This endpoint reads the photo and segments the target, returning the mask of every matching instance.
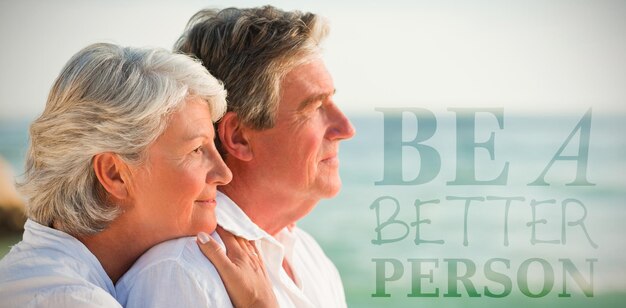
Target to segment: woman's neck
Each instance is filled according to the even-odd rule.
[[[77,237],[91,252],[98,260],[111,280],[115,284],[119,279],[143,253],[157,243],[150,243],[149,241],[141,240],[140,232],[131,228],[132,224],[125,224],[120,221],[118,216],[118,219],[109,225],[105,230],[93,235]]]

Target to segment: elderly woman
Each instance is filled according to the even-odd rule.
[[[221,83],[211,76],[201,64],[183,55],[175,55],[163,50],[124,48],[109,44],[96,44],[83,49],[69,61],[52,87],[44,112],[32,125],[25,180],[20,189],[28,201],[28,215],[23,238],[0,263],[0,307],[117,307],[114,284],[143,252],[158,243],[174,238],[199,234],[200,247],[219,270],[235,305],[273,304],[275,300],[255,246],[220,230],[228,253],[227,257],[215,241],[207,241],[209,233],[215,230],[216,186],[228,183],[232,176],[214,146],[213,122],[219,119],[225,110],[225,92]],[[245,279],[244,287],[233,288]]]

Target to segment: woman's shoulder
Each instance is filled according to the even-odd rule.
[[[114,290],[112,284],[104,272],[92,267],[89,259],[81,258],[80,254],[75,251],[65,251],[61,249],[43,248],[39,247],[33,248],[22,242],[0,261],[0,307],[30,307],[47,306],[70,307],[74,306],[89,307],[121,307],[116,302],[112,294]]]

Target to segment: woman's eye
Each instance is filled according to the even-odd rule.
[[[201,154],[203,151],[203,147],[201,146],[198,147],[193,150],[194,155],[195,154]]]

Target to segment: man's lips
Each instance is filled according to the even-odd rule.
[[[337,164],[339,163],[339,159],[338,158],[337,153],[336,153],[325,156],[321,161],[322,163],[333,164]]]

